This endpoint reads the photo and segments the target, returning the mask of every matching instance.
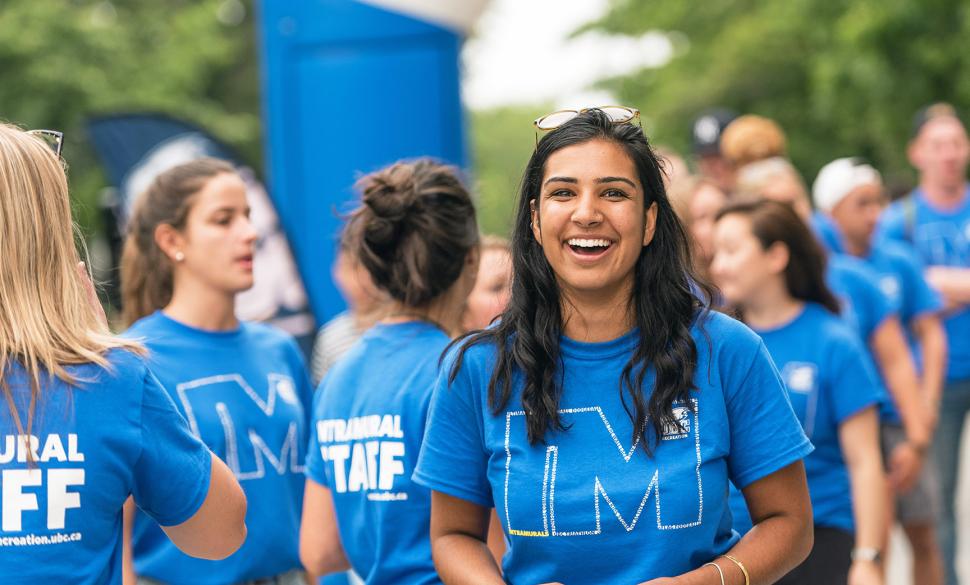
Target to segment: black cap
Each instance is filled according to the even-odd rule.
[[[721,136],[725,128],[738,116],[735,112],[720,107],[703,111],[694,121],[691,128],[691,147],[694,154],[699,156],[720,154],[719,144]]]
[[[943,102],[938,102],[923,107],[914,114],[911,132],[911,139],[915,139],[925,124],[934,119],[944,117],[952,117],[960,120],[956,110],[951,104]]]

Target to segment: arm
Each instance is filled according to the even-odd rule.
[[[436,569],[445,585],[505,585],[500,570],[486,543],[489,524],[490,509],[437,491],[432,491],[431,532],[432,553]]]
[[[500,521],[498,517],[497,511],[493,508],[490,515],[489,526],[487,540],[487,545],[493,556],[497,564],[501,567],[503,557],[506,550],[504,535]]]
[[[328,488],[311,479],[307,479],[305,490],[299,545],[300,560],[309,572],[321,575],[347,570],[351,568],[340,540],[332,494]]]
[[[889,503],[879,444],[878,414],[874,406],[865,409],[841,422],[839,428],[839,441],[848,470],[851,488],[855,529],[855,547],[880,549],[888,531],[887,514]],[[882,579],[878,565],[870,561],[854,561],[850,570],[849,585],[882,584]]]
[[[178,525],[161,527],[174,544],[184,553],[193,557],[211,560],[221,560],[236,552],[245,540],[247,532],[245,521],[247,505],[246,497],[231,471],[218,457],[212,454],[209,489],[204,502],[192,517]]]
[[[803,463],[799,460],[745,487],[743,492],[754,526],[728,554],[741,561],[749,573],[751,585],[767,585],[775,582],[801,563],[811,551],[814,536],[811,506]],[[714,585],[720,583],[720,577],[713,567],[704,566],[678,577],[652,580],[642,585]],[[722,569],[725,585],[744,585],[744,576],[735,564],[726,558],[720,557],[713,561]]]
[[[907,437],[907,442],[900,444],[891,454],[889,463],[891,484],[897,489],[904,492],[912,486],[918,477],[922,463],[921,455],[931,442],[923,401],[919,394],[919,382],[914,364],[899,320],[896,316],[888,318],[873,332],[870,341],[872,351],[886,386],[900,414]]]
[[[134,520],[134,516],[136,508],[133,498],[129,496],[124,505],[123,512],[123,546],[122,567],[123,585],[136,585],[137,577],[133,564],[132,536]]]
[[[923,398],[929,406],[930,422],[930,434],[932,434],[938,414],[938,406],[941,400],[947,364],[947,342],[945,330],[938,315],[930,313],[913,318],[912,327],[920,347],[922,367],[922,384]]]
[[[970,268],[943,266],[931,266],[926,271],[925,275],[928,283],[943,296],[947,309],[956,309],[970,304]]]

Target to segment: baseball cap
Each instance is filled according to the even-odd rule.
[[[735,112],[722,108],[714,108],[703,111],[693,122],[691,128],[691,148],[693,153],[700,156],[707,155],[715,155],[720,153],[719,145],[722,132],[737,116]]]
[[[819,172],[812,187],[812,197],[817,208],[824,212],[829,212],[852,191],[863,185],[882,183],[880,173],[863,159],[855,157],[837,159],[824,166]]]
[[[918,110],[914,116],[912,124],[911,135],[911,139],[915,139],[923,127],[930,121],[937,118],[946,117],[952,117],[960,120],[955,108],[951,104],[943,102],[937,102],[923,107]]]

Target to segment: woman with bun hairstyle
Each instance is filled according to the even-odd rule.
[[[246,538],[246,499],[226,466],[196,439],[146,364],[143,348],[135,342],[111,336],[92,285],[76,249],[66,175],[56,153],[36,134],[0,123],[0,333],[0,483],[2,487],[0,525],[0,582],[7,584],[69,583],[87,585],[122,583],[122,508],[129,495],[160,526],[174,547],[196,558],[217,559],[231,555]],[[42,131],[59,140],[61,135]]]
[[[698,280],[692,272],[688,239],[665,194],[660,164],[630,108],[610,107],[551,115],[536,122],[542,128],[556,127],[540,140],[525,170],[512,237],[513,279],[510,305],[493,327],[462,339],[447,356],[435,388],[425,440],[414,476],[416,482],[432,489],[431,536],[434,559],[442,580],[449,585],[506,583],[762,585],[772,583],[804,559],[811,547],[810,508],[801,460],[811,449],[792,411],[780,380],[762,343],[748,328],[729,317],[708,311],[695,293]],[[758,527],[742,539],[732,531],[727,495],[729,480],[743,487]],[[509,544],[501,570],[485,546],[489,509],[496,508]]]
[[[430,584],[440,583],[432,561],[429,539],[430,490],[410,481],[424,435],[429,403],[442,352],[462,330],[463,308],[476,279],[480,251],[475,209],[469,195],[453,169],[423,158],[415,162],[401,162],[361,178],[362,206],[350,216],[345,236],[378,288],[387,294],[386,315],[329,371],[318,389],[308,458],[306,492],[300,542],[301,559],[310,572],[324,574],[351,568],[369,585]]]
[[[225,460],[248,497],[248,540],[237,553],[216,563],[195,560],[175,549],[152,519],[131,509],[134,517],[131,538],[134,569],[141,584],[216,585],[258,582],[284,585],[304,583],[298,550],[307,426],[312,390],[299,348],[289,335],[266,325],[238,321],[235,314],[235,295],[253,286],[252,263],[256,234],[251,224],[245,184],[228,163],[214,159],[199,159],[162,172],[136,201],[129,222],[121,269],[124,318],[131,326],[126,335],[144,342],[153,368],[196,435]]]
[[[810,230],[790,206],[775,200],[731,203],[719,213],[715,229],[715,256],[710,270],[726,302],[738,310],[744,322],[758,332],[783,376],[793,408],[815,449],[804,461],[814,517],[815,546],[805,562],[777,583],[785,585],[880,585],[883,581],[879,561],[887,517],[888,496],[881,462],[878,407],[885,396],[871,360],[855,332],[839,317],[840,303],[825,283],[825,254]],[[748,510],[753,508],[735,489],[731,498],[735,529],[743,534],[752,529]]]

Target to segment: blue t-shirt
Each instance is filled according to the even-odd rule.
[[[298,543],[304,481],[304,455],[312,390],[299,348],[290,336],[270,326],[242,322],[236,330],[217,332],[195,329],[157,312],[135,323],[125,336],[141,339],[150,352],[149,363],[194,431],[230,468],[247,496],[247,539],[243,546],[226,560],[214,561],[192,558],[179,551],[149,517],[137,513],[132,537],[136,574],[174,585],[219,585],[275,575],[300,567]]]
[[[691,403],[675,402],[673,411],[680,424],[665,429],[660,442],[652,441],[653,456],[647,455],[621,400],[621,372],[636,350],[637,332],[603,343],[583,343],[563,337],[560,341],[562,371],[559,409],[566,431],[548,431],[540,444],[529,445],[521,402],[522,378],[516,378],[510,403],[495,416],[489,407],[487,389],[497,354],[493,344],[470,346],[454,384],[448,385],[446,368],[439,376],[424,444],[414,478],[420,484],[479,505],[496,508],[509,546],[503,561],[505,579],[512,583],[530,584],[557,581],[571,585],[639,582],[688,572],[728,551],[737,541],[728,504],[728,481],[745,486],[803,458],[812,449],[793,413],[778,374],[759,338],[739,322],[719,313],[706,313],[691,329],[698,353]],[[653,385],[651,369],[643,385],[647,400]]]
[[[891,306],[898,308],[899,316],[906,330],[914,360],[919,369],[921,356],[909,326],[913,319],[928,313],[938,312],[942,307],[942,300],[937,292],[930,287],[923,276],[922,267],[917,257],[909,248],[894,241],[883,240],[871,248],[867,256],[859,258],[871,271],[881,292]],[[842,254],[845,250],[842,236],[834,222],[826,216],[817,214],[813,220],[816,232],[828,249],[837,254]],[[881,415],[883,421],[897,423],[901,420],[892,400],[886,400]]]
[[[418,321],[395,324],[378,324],[364,334],[360,341],[337,363],[322,381],[314,408],[313,425],[307,463],[307,477],[330,489],[333,498],[341,541],[353,569],[370,585],[404,583],[420,585],[441,583],[430,555],[430,490],[410,481],[424,435],[428,410],[438,371],[439,358],[451,339],[433,324]]]
[[[87,585],[122,584],[122,508],[129,494],[152,519],[164,525],[178,525],[192,517],[205,500],[209,485],[211,458],[209,450],[191,434],[189,427],[155,377],[148,371],[144,359],[124,349],[108,352],[109,370],[90,364],[66,367],[79,384],[73,388],[58,379],[43,377],[39,403],[28,441],[18,440],[18,431],[5,400],[0,409],[0,478],[2,510],[0,528],[0,582],[7,584],[69,583]],[[22,423],[29,407],[30,387],[25,371],[14,363],[3,377],[18,405]],[[33,464],[28,459],[26,445],[33,446]]]
[[[855,334],[837,317],[820,305],[808,303],[797,317],[785,325],[769,330],[757,330],[780,371],[796,414],[815,449],[804,461],[816,525],[842,529],[850,532],[854,531],[850,483],[839,440],[838,429],[843,421],[864,409],[879,404],[883,398],[883,391],[868,354]],[[732,489],[731,505],[735,520],[734,528],[743,534],[750,530],[751,522],[742,494],[736,489]]]
[[[859,337],[867,347],[873,333],[889,318],[898,313],[898,307],[880,290],[878,275],[863,262],[855,257],[831,252],[828,256],[827,268],[825,277],[827,285],[838,298],[841,304],[841,318]]]
[[[894,202],[884,213],[880,225],[879,232],[882,237],[912,246],[924,266],[941,266],[970,268],[970,188],[962,204],[953,210],[940,210],[930,204],[920,190],[913,191],[908,200]],[[947,380],[953,381],[970,379],[970,306],[964,306],[958,310],[946,314],[944,320],[949,350]]]

